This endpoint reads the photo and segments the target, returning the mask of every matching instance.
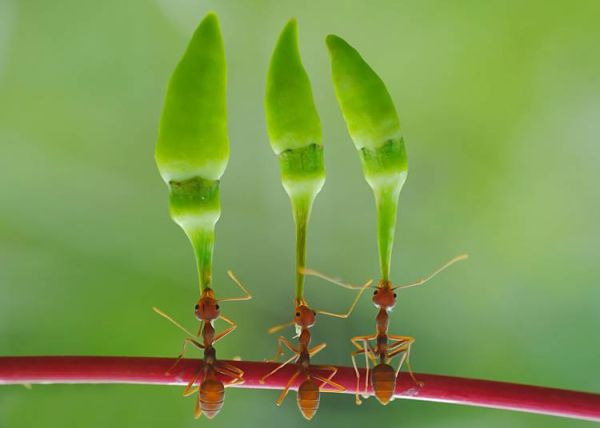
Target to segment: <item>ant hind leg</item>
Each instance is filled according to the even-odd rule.
[[[336,390],[342,392],[346,390],[346,388],[336,382],[332,381],[332,380],[338,372],[338,368],[333,366],[324,366],[320,369],[326,370],[330,370],[333,372],[329,376],[325,378],[325,377],[317,375],[313,375],[313,377],[323,382],[323,385],[321,385],[321,388],[326,384],[330,386]]]
[[[278,398],[275,405],[279,406],[281,405],[288,393],[293,383],[296,379],[300,373],[296,371],[290,378],[288,382]]]

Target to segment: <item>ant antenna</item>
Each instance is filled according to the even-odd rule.
[[[352,304],[348,310],[345,314],[332,313],[327,311],[319,310],[318,309],[317,313],[334,317],[341,318],[348,318],[353,311],[364,291],[370,286],[373,281],[369,280],[360,288],[360,292],[357,295]]]
[[[330,277],[318,271],[303,267],[299,267],[299,272],[310,276],[314,276],[322,279],[330,283],[340,286],[340,287],[352,290],[358,290],[363,288],[365,286],[358,286],[347,284],[336,278]]]
[[[190,332],[180,324],[171,317],[156,307],[151,308],[158,314],[163,317],[169,321],[188,335],[188,336],[192,337],[196,337],[198,336]]]
[[[295,322],[293,321],[291,321],[289,322],[274,326],[268,329],[268,333],[271,334],[273,334],[282,330],[286,328],[295,324]]]
[[[455,257],[433,272],[429,275],[413,283],[408,284],[394,287],[393,290],[400,289],[410,288],[412,287],[422,285],[424,284],[449,267],[454,264],[460,261],[464,260],[468,258],[468,254],[462,254]]]

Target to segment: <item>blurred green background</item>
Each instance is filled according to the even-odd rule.
[[[149,309],[157,305],[190,327],[196,325],[192,313],[198,291],[192,251],[183,233],[167,216],[167,192],[152,158],[166,82],[202,15],[215,9],[221,20],[228,61],[231,160],[222,183],[223,214],[217,228],[215,286],[221,296],[238,293],[224,274],[231,267],[253,292],[254,301],[228,304],[223,313],[240,323],[238,331],[219,344],[219,356],[259,360],[273,355],[276,342],[265,329],[290,318],[293,294],[293,228],[288,199],[280,185],[278,165],[267,142],[262,105],[267,64],[278,33],[290,15],[298,17],[302,57],[311,78],[324,131],[327,182],[316,202],[309,235],[309,266],[357,283],[377,275],[374,204],[333,95],[324,36],[335,31],[359,49],[388,85],[401,117],[411,170],[401,197],[392,278],[399,283],[416,279],[459,252],[469,251],[471,259],[450,269],[426,287],[404,291],[392,319],[392,332],[417,337],[412,360],[417,371],[510,381],[600,392],[600,263],[600,186],[600,58],[599,1],[432,1],[339,1],[59,0],[0,0],[0,355],[58,354],[175,356],[180,350],[183,335]],[[209,422],[192,420],[194,399],[181,397],[182,387],[87,386],[0,387],[0,427],[191,427]],[[373,400],[357,408],[349,396],[326,395],[311,426],[338,427],[365,424],[414,427],[585,427],[590,423],[509,412],[403,400],[384,408]],[[305,426],[292,395],[277,409],[275,391],[228,390],[225,408],[210,426]],[[375,310],[365,298],[350,321],[320,318],[313,340],[329,343],[315,361],[349,364],[349,336],[373,332]],[[306,295],[314,307],[343,310],[351,300],[350,293],[310,278]]]

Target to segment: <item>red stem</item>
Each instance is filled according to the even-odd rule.
[[[417,378],[424,382],[424,387],[417,388],[406,373],[401,373],[397,380],[396,397],[520,411],[596,421],[600,421],[600,394],[595,394],[558,389],[491,381],[425,374],[416,374]],[[36,356],[32,357],[0,357],[0,384],[102,383],[137,384],[164,384],[179,385],[186,384],[200,365],[199,360],[185,359],[170,373],[166,373],[175,360],[167,358],[130,357],[74,357]],[[257,389],[282,389],[295,369],[294,365],[289,365],[269,378],[263,386],[258,379],[278,365],[274,363],[237,361],[228,361],[245,371],[245,383],[234,387]],[[354,393],[356,378],[352,367],[340,367],[334,380],[346,388],[346,393]],[[360,371],[364,384],[364,370]]]

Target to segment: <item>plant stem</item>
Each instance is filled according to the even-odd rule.
[[[389,280],[391,257],[392,253],[394,238],[397,213],[399,192],[401,190],[396,186],[388,186],[374,190],[377,210],[377,231],[380,261],[381,280],[385,282]]]
[[[425,374],[416,374],[417,378],[424,382],[424,386],[418,389],[406,373],[399,373],[395,397],[518,411],[594,421],[600,421],[600,394],[491,381]],[[0,357],[0,384],[146,384],[185,385],[201,361],[192,359],[184,359],[169,374],[165,373],[174,362],[172,358],[116,357],[37,356],[33,357]],[[276,363],[241,361],[227,361],[245,371],[245,383],[232,387],[252,389],[282,389],[295,370],[294,365],[289,365],[270,377],[264,385],[259,383],[259,378],[275,367]],[[345,393],[353,394],[356,380],[353,367],[340,367],[334,380],[346,388]],[[364,369],[360,375],[364,380]],[[315,370],[319,371],[319,366],[314,366]]]
[[[190,239],[194,248],[196,258],[198,275],[201,291],[211,287],[212,279],[212,261],[214,249],[215,234],[214,225],[212,228],[200,229],[193,232],[190,234],[192,235]]]
[[[311,209],[314,198],[306,197],[307,196],[302,197],[292,197],[291,200],[294,220],[296,227],[296,286],[295,293],[296,301],[303,301],[304,292],[304,274],[300,269],[305,267],[306,257],[307,228]]]

